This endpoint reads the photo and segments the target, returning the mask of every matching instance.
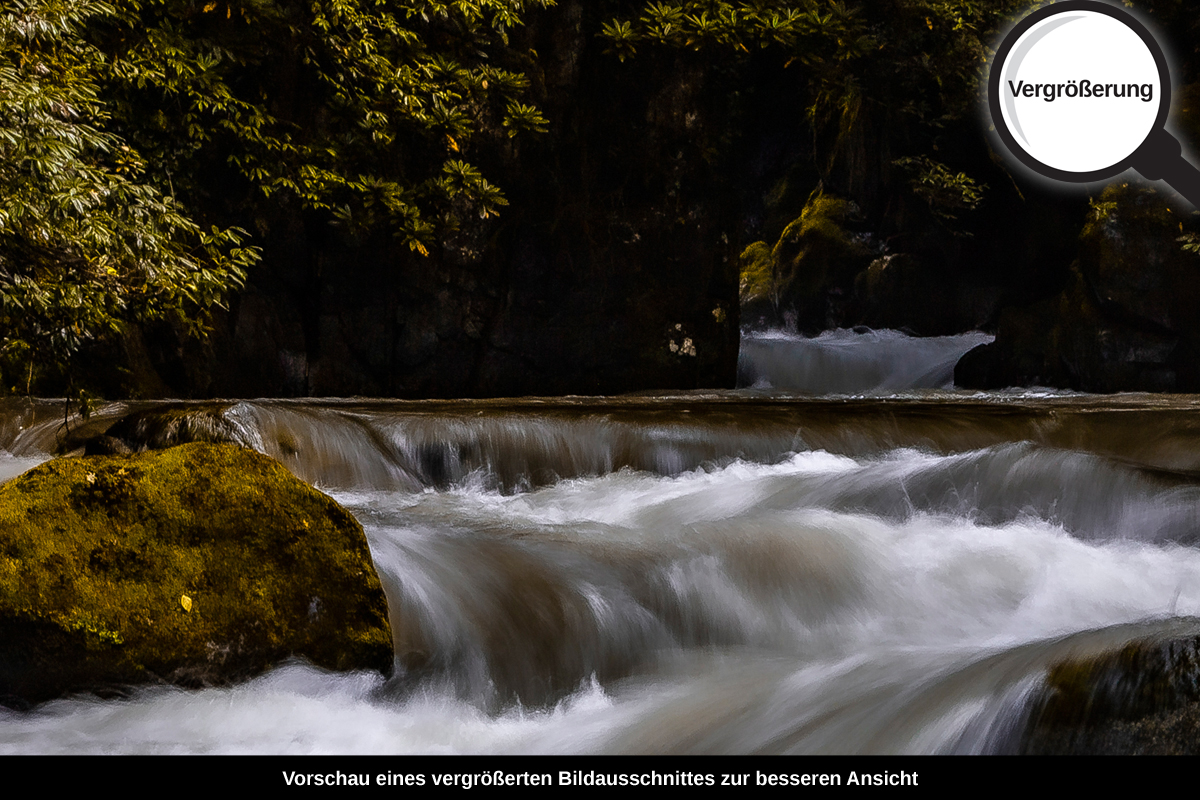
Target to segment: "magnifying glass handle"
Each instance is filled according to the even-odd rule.
[[[1142,176],[1151,181],[1163,180],[1193,205],[1196,209],[1200,209],[1200,170],[1181,157],[1182,148],[1177,139],[1163,129],[1159,128],[1152,132],[1140,149],[1136,152],[1132,160],[1133,166]]]

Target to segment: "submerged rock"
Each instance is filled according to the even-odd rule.
[[[165,681],[186,686],[221,684],[253,675],[294,654],[328,669],[391,669],[393,652],[386,601],[359,523],[335,501],[292,476],[282,465],[263,455],[231,445],[197,443],[140,455],[63,458],[38,466],[0,487],[0,695],[11,701],[41,701],[75,690],[103,690],[130,684]]]
[[[1130,754],[1200,754],[1200,637],[1183,639],[1130,643],[1120,650],[1096,657],[1062,662],[1050,668],[1042,694],[1035,698],[1020,750],[1028,754],[1080,754],[1103,755]]]
[[[57,455],[125,455],[152,450],[160,450],[194,442],[225,443],[254,449],[254,441],[225,415],[231,403],[211,403],[163,404],[131,411],[113,422],[111,417],[78,421],[70,432],[58,440],[54,449]]]
[[[226,443],[249,447],[252,443],[223,414],[229,404],[193,405],[159,407],[135,412],[124,417],[107,430],[104,439],[117,440],[134,452],[163,449],[193,442]],[[109,454],[92,450],[103,445],[89,441],[86,454]]]

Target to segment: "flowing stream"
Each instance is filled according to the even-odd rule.
[[[341,502],[363,523],[389,599],[398,658],[395,675],[331,674],[294,662],[241,685],[197,691],[147,687],[120,701],[74,696],[21,712],[0,710],[0,753],[972,753],[1012,751],[1051,664],[1110,651],[1134,640],[1195,636],[1200,626],[1200,397],[1061,395],[935,391],[898,397],[796,398],[757,392],[493,401],[250,401],[194,405]],[[11,400],[0,406],[0,480],[48,458],[59,422],[53,404]],[[944,376],[945,347],[928,347],[928,364],[895,368],[890,344],[870,371]],[[162,403],[106,405],[89,423],[98,430],[129,413]],[[838,384],[828,392],[908,391],[926,383]]]
[[[938,337],[914,337],[892,330],[839,330],[825,331],[813,339],[776,330],[749,334],[742,338],[738,368],[738,382],[740,386],[762,389],[773,389],[808,395],[846,394],[885,395],[913,389],[953,389],[954,367],[963,354],[977,346],[993,342],[994,336],[978,332]]]

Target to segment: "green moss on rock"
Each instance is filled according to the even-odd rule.
[[[75,690],[163,680],[189,686],[218,684],[252,675],[293,654],[326,668],[391,670],[392,650],[386,603],[360,524],[336,502],[301,481],[269,457],[232,445],[198,443],[138,455],[65,458],[45,463],[0,487],[0,695],[37,701]]]

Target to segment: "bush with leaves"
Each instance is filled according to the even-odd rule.
[[[508,201],[471,160],[476,137],[504,143],[519,134],[545,131],[546,118],[524,99],[530,55],[509,50],[509,35],[530,9],[551,6],[554,0],[457,0],[450,2],[387,0],[208,0],[143,0],[125,3],[116,22],[93,30],[93,40],[111,57],[110,90],[127,135],[152,158],[163,176],[188,197],[212,191],[211,171],[225,169],[242,179],[250,215],[265,202],[287,204],[333,219],[354,232],[385,228],[422,256],[470,213],[484,218],[497,214]]]
[[[800,215],[786,226],[774,245],[761,241],[749,245],[741,254],[740,293],[743,304],[763,299],[769,300],[774,310],[778,312],[784,297],[800,283],[809,288],[819,283],[825,272],[838,261],[864,255],[865,250],[844,228],[845,220],[855,212],[855,206],[847,200],[825,194],[822,187],[818,187],[809,197]]]
[[[893,163],[909,176],[909,184],[913,192],[927,203],[933,215],[945,223],[955,221],[959,212],[975,210],[982,202],[986,184],[979,184],[963,172],[953,173],[945,165],[926,156],[900,158]]]
[[[0,362],[6,366],[6,375],[27,391],[36,377],[46,372],[64,375],[69,387],[75,358],[85,344],[116,333],[132,321],[174,319],[196,330],[203,326],[206,311],[222,303],[227,293],[239,285],[258,254],[242,245],[242,232],[233,228],[202,228],[167,194],[145,179],[146,163],[125,141],[107,129],[110,114],[97,93],[106,58],[80,36],[84,26],[114,12],[110,6],[91,0],[19,0],[0,12]]]
[[[601,33],[611,52],[623,60],[648,47],[667,47],[729,53],[746,57],[757,51],[775,52],[783,68],[792,70],[805,87],[805,104],[815,141],[816,167],[826,176],[837,159],[846,154],[868,106],[873,106],[873,119],[888,119],[886,131],[905,152],[936,151],[952,125],[977,118],[990,48],[1004,27],[1033,6],[1026,0],[745,0],[736,3],[723,0],[652,0],[635,17],[610,19]],[[968,204],[977,204],[983,189],[964,174],[949,172],[970,195]],[[930,183],[918,181],[909,185],[928,201]],[[880,142],[871,138],[871,146],[878,150]],[[867,137],[879,137],[880,131],[870,131]],[[928,154],[911,157],[928,160]]]

